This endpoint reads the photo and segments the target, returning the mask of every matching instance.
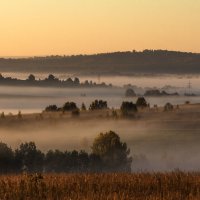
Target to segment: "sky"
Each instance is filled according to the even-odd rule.
[[[162,49],[197,52],[200,52],[200,0],[0,0],[0,56],[34,56],[57,55],[88,54],[118,51],[126,51],[150,49]]]

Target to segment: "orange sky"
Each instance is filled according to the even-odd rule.
[[[0,5],[0,56],[22,56],[66,54],[88,54],[104,52],[133,50],[154,49],[164,49],[186,51],[200,52],[200,0],[1,0]]]

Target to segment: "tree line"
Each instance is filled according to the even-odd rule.
[[[137,74],[152,74],[152,72],[155,74],[193,74],[200,73],[200,54],[187,52],[181,52],[162,50],[150,50],[138,51],[132,50],[134,51],[118,52],[106,53],[90,55],[62,56],[35,57],[31,58],[7,59],[0,59],[0,71],[8,71],[8,69],[13,72],[22,72],[26,71],[33,72],[44,72],[48,73],[49,71],[59,73],[64,73],[96,76],[100,74],[101,75],[128,75],[128,76]]]
[[[55,104],[47,106],[45,109],[46,112],[61,112],[59,111],[66,112],[72,112],[73,115],[78,115],[80,114],[80,110],[84,111],[89,110],[91,111],[98,110],[102,110],[109,109],[107,101],[101,100],[95,100],[89,105],[88,109],[87,109],[85,104],[83,102],[80,109],[75,102],[67,102],[61,107],[59,107],[56,105]],[[138,97],[136,103],[125,101],[123,101],[120,107],[120,110],[123,116],[128,116],[137,112],[138,110],[138,108],[142,108],[149,107],[149,105],[144,97]],[[115,115],[116,114],[114,108],[113,111],[113,115]]]
[[[50,87],[50,86],[53,87],[112,87],[112,84],[107,85],[106,83],[102,82],[103,83],[98,83],[86,80],[84,82],[80,82],[79,78],[76,77],[72,79],[73,78],[68,78],[64,80],[61,80],[54,75],[53,74],[49,74],[47,78],[41,79],[36,79],[36,77],[32,74],[29,75],[28,78],[24,80],[10,77],[4,77],[1,73],[0,75],[0,84],[2,85],[29,86]]]
[[[131,167],[132,159],[129,155],[130,151],[128,148],[126,143],[121,142],[120,138],[114,131],[110,131],[106,133],[100,133],[95,139],[92,145],[91,149],[91,153],[86,153],[88,152],[82,150],[80,151],[75,150],[71,151],[50,150],[46,153],[44,153],[38,149],[34,142],[27,142],[20,144],[19,148],[14,150],[6,144],[1,142],[0,145],[0,174],[13,173],[19,173],[24,172],[31,173],[42,172],[49,173],[56,172],[54,173],[91,172],[131,172]]]

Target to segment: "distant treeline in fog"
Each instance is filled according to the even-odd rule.
[[[24,80],[19,79],[10,77],[3,77],[0,73],[0,85],[17,86],[33,86],[46,87],[50,86],[51,87],[112,87],[112,85],[111,84],[107,85],[104,83],[100,83],[98,84],[94,82],[86,80],[85,82],[81,83],[79,79],[79,78],[76,77],[72,79],[73,78],[64,79],[66,80],[61,80],[56,77],[52,74],[51,74],[46,78],[42,80],[41,79],[37,80],[33,74],[31,74]]]
[[[200,72],[200,53],[181,52],[162,50],[145,50],[141,52],[134,51],[122,52],[106,53],[90,55],[62,56],[32,57],[34,58],[15,58],[11,59],[7,58],[0,58],[0,71],[3,72],[50,72],[48,71],[59,73],[71,73],[77,75],[123,75],[146,74],[161,74],[165,73],[172,74],[191,74]]]

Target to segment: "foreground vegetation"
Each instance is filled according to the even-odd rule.
[[[190,173],[174,172],[172,173],[162,173],[150,174],[146,173],[136,174],[66,174],[57,175],[53,174],[45,175],[37,175],[3,176],[0,177],[0,199],[2,200],[6,199],[8,200],[38,199],[36,200],[47,199],[51,200],[56,199],[60,200],[65,199],[81,200],[85,199],[90,200],[96,199],[95,200],[105,199],[110,200],[116,200],[120,199],[127,200],[135,199],[140,200],[153,200],[157,199],[168,200],[187,200],[185,199],[195,200],[200,199],[200,173]]]

